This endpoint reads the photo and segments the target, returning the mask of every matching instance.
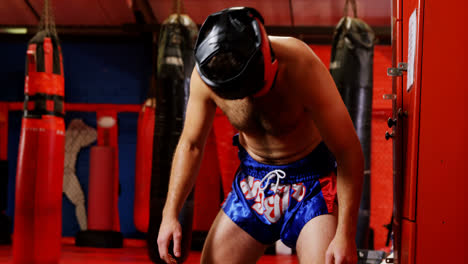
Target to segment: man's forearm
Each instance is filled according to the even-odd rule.
[[[175,152],[173,160],[170,179],[168,192],[165,206],[163,211],[163,215],[171,215],[177,217],[183,205],[194,185],[200,166],[203,153],[203,146],[196,146],[192,144],[180,141]]]
[[[345,158],[338,162],[337,188],[338,196],[338,205],[339,209],[338,214],[338,219],[337,234],[352,237],[354,238],[356,234],[357,218],[361,197],[363,177],[363,160],[362,151],[358,150],[355,154],[351,153]]]

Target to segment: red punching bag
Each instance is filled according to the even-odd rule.
[[[114,224],[114,207],[115,201],[113,181],[114,181],[114,148],[107,146],[92,146],[90,153],[90,166],[88,190],[88,231],[91,230],[112,231]]]
[[[148,231],[149,219],[150,196],[151,176],[152,170],[153,148],[152,149],[153,144],[155,120],[155,99],[153,98],[147,100],[143,106],[138,118],[137,133],[137,137],[135,173],[135,187],[134,210],[134,220],[135,226],[138,231],[146,233]]]
[[[17,167],[15,209],[13,243],[13,263],[18,264],[26,263],[30,264],[41,263],[58,263],[60,258],[61,226],[62,187],[64,164],[64,137],[65,133],[64,116],[64,79],[61,52],[59,42],[53,26],[48,21],[48,15],[45,11],[46,22],[41,24],[41,29],[28,44],[27,56],[25,90],[24,115],[22,121]],[[49,8],[46,0],[45,9]]]
[[[91,148],[90,155],[89,172],[88,195],[88,229],[78,232],[76,236],[75,245],[85,247],[112,248],[119,248],[123,247],[123,236],[120,230],[120,225],[118,207],[118,190],[119,186],[118,177],[118,149],[117,134],[118,130],[117,123],[117,112],[113,111],[97,111],[98,137],[98,145]]]

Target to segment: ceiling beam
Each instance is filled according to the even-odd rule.
[[[266,29],[269,35],[291,36],[296,37],[308,43],[331,43],[335,30],[335,26],[297,26],[293,27],[285,26],[267,26]],[[382,44],[391,45],[391,26],[371,26],[375,34],[376,38],[377,44]]]
[[[335,30],[335,26],[297,26],[293,27],[289,26],[266,26],[266,30],[269,35],[292,36],[300,39],[308,43],[331,43]],[[391,45],[391,26],[370,26],[374,31],[377,40],[377,44],[382,44]],[[133,24],[127,24],[122,27],[127,31],[132,32],[158,32],[161,26],[158,24],[137,25]]]
[[[120,26],[56,26],[59,36],[63,35],[86,36],[119,36],[121,37],[138,35],[147,32],[158,34],[161,27],[159,24],[125,24]],[[266,30],[271,35],[288,36],[292,36],[311,44],[330,44],[335,30],[335,26],[298,26],[294,27],[286,26],[266,26]],[[35,34],[37,31],[37,26],[16,26],[0,25],[0,35],[22,34],[31,35]],[[389,45],[391,42],[391,30],[390,26],[375,26],[373,27],[377,40],[377,44],[384,44]]]

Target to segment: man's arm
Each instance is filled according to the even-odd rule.
[[[206,140],[212,125],[216,109],[216,105],[211,99],[209,95],[209,88],[204,84],[195,70],[193,71],[191,79],[190,97],[188,102],[184,127],[173,158],[169,187],[166,202],[163,211],[163,217],[158,238],[158,246],[160,255],[162,259],[169,263],[168,247],[171,239],[174,239],[174,253],[178,258],[180,255],[181,232],[178,220],[179,212],[193,187],[200,167]]]
[[[355,263],[356,259],[355,237],[356,233],[357,218],[361,197],[364,161],[362,149],[351,119],[332,78],[328,70],[310,48],[303,44],[301,49],[308,54],[300,57],[300,69],[308,69],[299,71],[296,76],[301,83],[306,84],[299,89],[306,101],[305,104],[311,116],[319,130],[322,138],[336,158],[338,166],[337,174],[338,210],[338,224],[335,237],[327,253],[327,258],[333,257],[337,263]]]
[[[210,131],[216,110],[216,106],[209,96],[208,88],[201,80],[197,72],[195,70],[192,74],[190,95],[187,107],[186,116],[184,127],[175,152],[172,164],[167,200],[163,212],[164,215],[178,215],[183,205],[195,182],[200,165],[206,140]]]

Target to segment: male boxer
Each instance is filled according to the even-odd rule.
[[[363,156],[360,143],[346,108],[328,71],[310,48],[306,44],[295,38],[267,36],[261,15],[254,9],[242,7],[226,9],[210,15],[201,27],[195,49],[196,68],[192,73],[190,94],[184,128],[174,156],[168,194],[158,238],[158,247],[161,258],[170,264],[173,258],[168,252],[169,242],[173,240],[175,257],[180,256],[181,232],[178,216],[183,204],[195,182],[202,158],[204,146],[214,118],[216,107],[220,108],[239,132],[233,142],[239,149],[240,166],[233,182],[232,188],[210,230],[202,254],[201,263],[255,263],[263,253],[267,246],[280,239],[288,246],[296,249],[300,263],[355,264],[357,260],[355,240],[357,216],[361,193],[363,170]]]

